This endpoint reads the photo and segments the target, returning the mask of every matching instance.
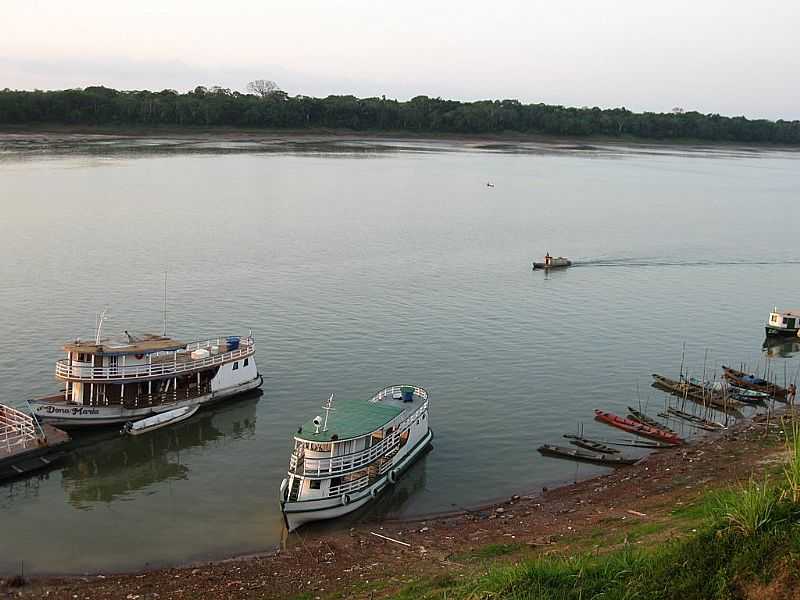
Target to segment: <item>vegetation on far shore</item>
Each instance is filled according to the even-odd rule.
[[[441,600],[538,600],[600,598],[605,600],[652,599],[707,599],[792,597],[800,583],[800,427],[794,424],[788,438],[789,460],[778,480],[755,478],[738,489],[708,493],[698,506],[672,511],[674,524],[691,527],[690,534],[665,541],[661,530],[666,524],[645,522],[628,528],[622,545],[610,551],[602,551],[599,546],[570,555],[548,555],[522,559],[513,564],[492,560],[521,550],[513,545],[493,545],[477,552],[474,556],[485,560],[482,572],[465,578],[449,575],[417,580],[392,597],[398,600],[418,599]],[[641,535],[655,534],[658,539],[639,546],[632,544]],[[598,540],[607,547],[614,542],[601,532]]]
[[[151,91],[120,91],[100,86],[56,91],[34,91],[0,90],[0,125],[11,126],[42,124],[58,124],[71,126],[186,127],[215,127],[300,130],[345,129],[361,132],[401,132],[415,134],[538,134],[577,137],[637,138],[655,140],[691,140],[800,145],[800,121],[751,119],[675,109],[669,113],[636,113],[623,108],[579,108],[540,104],[525,104],[511,99],[464,102],[419,96],[405,102],[384,98],[358,98],[349,95],[317,98],[300,95],[290,96],[269,82],[251,82],[247,94],[220,87],[206,88],[201,86],[182,94],[173,90]]]

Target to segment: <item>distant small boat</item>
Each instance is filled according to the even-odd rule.
[[[572,261],[564,257],[551,257],[548,252],[544,258],[544,262],[533,262],[532,265],[534,270],[539,269],[566,268],[572,265]]]
[[[603,454],[575,448],[570,448],[545,444],[537,449],[542,454],[560,458],[564,458],[608,466],[623,465],[630,465],[638,462],[639,458],[631,458],[622,456]]]
[[[487,182],[486,185],[488,187],[493,188],[496,186],[493,183],[489,182]]]
[[[198,404],[193,406],[188,406],[161,413],[141,420],[128,422],[122,429],[122,434],[138,435],[178,423],[187,419],[194,415],[200,409]]]
[[[774,308],[765,327],[766,337],[798,337],[800,334],[800,310],[790,310],[780,311],[776,308]]]

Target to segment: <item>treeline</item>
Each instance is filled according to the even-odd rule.
[[[500,134],[505,132],[550,134],[560,136],[588,136],[633,137],[664,140],[679,139],[759,143],[800,144],[800,121],[768,121],[676,110],[669,113],[635,113],[625,109],[575,108],[542,104],[523,104],[516,100],[464,102],[419,96],[405,102],[383,98],[357,98],[353,96],[332,96],[317,98],[299,95],[291,97],[279,90],[261,94],[245,94],[223,88],[199,87],[183,95],[173,90],[152,91],[119,91],[102,86],[58,91],[0,91],[0,125],[46,124],[134,126],[272,128],[302,129],[309,128],[348,129],[358,131],[401,131],[419,133]]]

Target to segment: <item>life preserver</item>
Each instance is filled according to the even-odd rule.
[[[143,359],[145,355],[143,354],[136,354],[134,355],[137,360],[141,360]]]
[[[388,474],[388,481],[393,484],[397,482],[397,471],[395,470],[391,470]]]
[[[343,494],[341,500],[343,505],[346,506],[351,502],[351,499],[349,495],[347,494]]]

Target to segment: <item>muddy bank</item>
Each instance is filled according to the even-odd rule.
[[[686,446],[653,453],[642,463],[601,476],[534,495],[517,496],[480,510],[429,519],[404,522],[364,524],[350,530],[324,534],[294,534],[288,537],[285,550],[273,555],[243,557],[219,562],[122,575],[101,575],[67,578],[38,578],[18,587],[19,581],[7,580],[0,587],[1,593],[24,597],[108,599],[115,598],[284,598],[306,593],[313,598],[339,593],[355,598],[386,595],[414,577],[444,573],[456,576],[467,573],[470,567],[459,558],[489,544],[509,544],[547,551],[558,551],[569,546],[571,540],[593,531],[609,533],[616,524],[634,521],[650,522],[667,518],[675,507],[688,504],[710,489],[746,479],[752,474],[779,467],[784,453],[780,428],[757,422],[742,422],[724,433],[711,435]]]

